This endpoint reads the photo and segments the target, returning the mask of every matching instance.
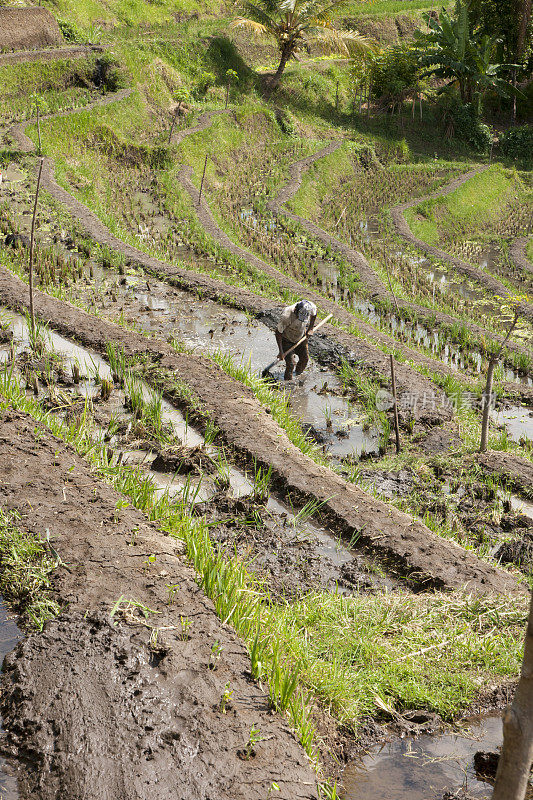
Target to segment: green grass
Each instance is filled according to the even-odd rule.
[[[409,708],[429,708],[448,718],[469,703],[489,676],[515,675],[521,659],[523,626],[525,617],[525,600],[495,599],[474,600],[467,595],[410,595],[402,593],[352,596],[313,593],[299,602],[275,606],[269,613],[269,627],[278,641],[283,643],[289,657],[300,663],[303,679],[336,718],[355,727],[361,718],[376,713],[376,697],[399,711]]]
[[[41,114],[53,113],[86,104],[91,98],[91,87],[95,66],[95,56],[71,60],[64,59],[48,62],[26,63],[0,66],[0,95],[2,99],[0,110],[0,123],[7,123],[15,119],[24,119],[35,115],[35,103],[38,97]]]
[[[526,247],[526,254],[528,258],[532,263],[533,261],[533,238],[531,238]]]
[[[482,228],[493,226],[507,211],[520,195],[525,196],[527,191],[516,172],[509,171],[498,165],[494,165],[483,172],[474,176],[453,192],[421,203],[417,206],[407,210],[406,219],[416,236],[431,244],[453,242],[465,236],[473,236]]]
[[[431,9],[439,9],[449,4],[445,2],[435,2],[435,0],[375,0],[372,2],[361,2],[361,0],[354,0],[354,2],[347,7],[346,15],[357,17],[361,15],[370,16],[384,16],[393,15],[404,12],[425,11]]]

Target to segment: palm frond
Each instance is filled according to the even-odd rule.
[[[250,19],[240,17],[231,22],[230,28],[235,29],[239,28],[249,32],[258,37],[268,36],[271,32],[265,25]]]
[[[312,42],[316,46],[318,50],[324,53],[338,53],[347,57],[351,54],[347,44],[347,37],[346,33],[331,28],[319,26],[314,26],[307,31],[307,39]]]

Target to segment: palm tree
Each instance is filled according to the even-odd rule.
[[[280,51],[280,61],[276,72],[270,81],[270,88],[275,89],[278,85],[288,62],[299,50],[308,49],[311,43],[318,45],[325,52],[338,52],[345,55],[366,54],[375,48],[375,43],[370,39],[361,35],[355,31],[340,31],[332,27],[332,20],[349,4],[349,0],[257,0],[253,3],[246,0],[238,0],[237,5],[246,16],[239,16],[230,27],[243,29],[255,35],[275,39]]]

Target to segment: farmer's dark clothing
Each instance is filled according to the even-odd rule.
[[[308,363],[309,358],[308,345],[308,341],[307,339],[285,357],[286,367],[284,377],[286,381],[292,379],[293,375],[295,356],[298,358],[298,363],[295,370],[296,375],[300,375],[305,369]],[[283,337],[282,338],[282,348],[284,354],[296,343],[290,341]]]

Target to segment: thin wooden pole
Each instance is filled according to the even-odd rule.
[[[390,356],[391,378],[392,387],[394,418],[394,426],[396,442],[396,452],[399,453],[401,449],[399,428],[398,413],[397,398],[396,385],[394,361],[393,355],[391,353]]]
[[[33,213],[32,222],[30,243],[29,264],[29,292],[30,314],[30,321],[32,341],[34,343],[35,326],[34,315],[33,290],[33,262],[34,240],[34,235],[36,219],[38,201],[44,158],[41,157],[40,162],[36,189]]]
[[[37,122],[38,142],[39,154],[43,153],[42,152],[41,138],[40,123],[40,112],[38,102],[36,106],[37,116]]]
[[[181,101],[179,101],[177,108],[173,117],[169,133],[168,142],[168,144],[170,144],[175,125],[181,108]]]
[[[208,155],[206,154],[201,183],[198,200],[198,206],[200,206],[204,182],[206,171],[208,159]]]

